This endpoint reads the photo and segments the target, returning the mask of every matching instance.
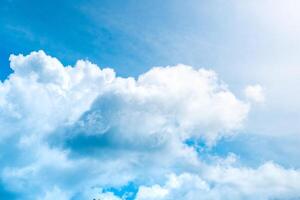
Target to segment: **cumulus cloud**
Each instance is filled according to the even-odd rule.
[[[32,133],[37,128],[39,132],[48,132],[65,123],[72,123],[86,112],[85,117],[80,123],[87,128],[86,134],[98,134],[108,132],[109,128],[114,127],[127,133],[122,135],[135,134],[136,137],[143,134],[147,136],[167,132],[171,129],[176,129],[176,134],[183,140],[190,137],[203,137],[208,140],[215,140],[223,134],[232,134],[232,130],[239,128],[248,111],[248,105],[239,100],[227,89],[225,85],[220,83],[215,73],[204,69],[196,70],[189,66],[181,65],[170,67],[156,67],[141,75],[137,79],[116,77],[114,71],[108,68],[102,70],[97,66],[87,61],[78,61],[74,67],[64,66],[56,59],[46,55],[42,50],[26,56],[20,55],[10,57],[11,67],[14,71],[10,78],[1,84],[1,108],[2,112],[1,119],[6,124],[12,119],[21,124],[23,129],[29,128]],[[97,129],[91,131],[92,127]]]
[[[210,173],[215,175],[209,177],[197,172],[207,170],[205,162],[199,158],[199,152],[186,142],[192,140],[202,140],[208,147],[216,144],[219,139],[233,135],[241,128],[250,108],[249,104],[238,99],[217,76],[215,72],[184,65],[161,67],[155,67],[135,78],[130,77],[126,78],[116,76],[114,70],[109,68],[102,69],[88,61],[80,60],[73,66],[65,66],[57,59],[47,55],[42,50],[28,55],[10,55],[10,63],[13,73],[4,82],[0,82],[0,177],[7,190],[20,194],[22,199],[84,199],[97,197],[108,200],[116,200],[121,198],[110,192],[106,192],[103,188],[120,187],[132,182],[141,185],[136,199],[187,199],[180,191],[213,191],[211,183],[230,185],[234,182],[221,182],[216,179],[227,179],[221,176],[220,169],[226,174],[232,173],[229,169],[209,167]],[[254,176],[269,172],[268,170],[231,168],[243,179],[250,179],[250,174]],[[273,170],[281,172],[283,177],[298,178],[298,173],[275,166]],[[173,174],[168,183],[163,184],[165,174]],[[236,184],[238,189],[244,192],[243,185]],[[186,181],[194,183],[191,185],[180,185]],[[256,184],[249,180],[249,184]]]
[[[219,83],[215,73],[204,69],[196,70],[189,66],[181,65],[171,67],[157,67],[152,69],[144,74],[139,76],[137,80],[130,78],[118,78],[103,91],[94,102],[90,110],[84,113],[76,125],[76,130],[82,130],[81,133],[89,135],[98,135],[109,134],[108,139],[119,145],[142,146],[152,147],[166,143],[171,138],[175,138],[181,141],[191,138],[200,138],[205,139],[208,143],[212,143],[221,137],[233,134],[236,129],[240,128],[249,108],[247,104],[239,100],[227,89],[225,85]]]
[[[219,166],[207,166],[206,170],[201,174],[184,173],[179,175],[171,174],[168,178],[164,185],[141,186],[137,194],[136,200],[168,200],[179,199],[192,200],[196,199],[203,200],[208,200],[212,199],[217,200],[238,200],[242,199],[251,200],[286,199],[295,199],[299,198],[300,182],[299,183],[300,171],[291,169],[287,170],[273,163],[266,163],[256,169],[248,168],[239,168],[231,166],[217,165]]]
[[[246,87],[244,91],[246,97],[251,101],[257,103],[263,103],[265,101],[265,97],[263,88],[259,85],[250,85]]]
[[[81,116],[82,113],[87,110],[97,96],[99,92],[106,84],[114,79],[114,74],[113,70],[109,69],[100,70],[97,66],[85,61],[78,61],[74,67],[69,66],[65,67],[56,59],[46,55],[43,51],[34,52],[27,56],[19,55],[10,57],[11,67],[15,72],[0,85],[0,119],[2,132],[0,139],[9,134],[23,134],[24,137],[35,133],[40,135],[48,133],[52,131],[57,127],[65,123],[71,123]]]

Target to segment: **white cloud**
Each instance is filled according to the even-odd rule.
[[[212,199],[217,200],[238,200],[242,199],[247,200],[289,199],[294,199],[299,198],[300,194],[300,170],[286,169],[272,163],[266,163],[256,169],[250,168],[241,168],[221,165],[215,166],[210,165],[201,173],[197,174],[185,173],[178,175],[171,174],[164,185],[145,186],[141,186],[138,191],[136,200],[170,200],[177,199],[192,200],[196,199],[203,200],[208,200]]]
[[[56,187],[54,187],[51,191],[47,191],[42,197],[38,198],[38,200],[51,200],[55,199],[56,200],[69,200],[71,198],[70,194],[68,194]]]
[[[169,129],[176,129],[177,134],[183,139],[191,137],[202,137],[213,141],[225,134],[232,134],[232,130],[240,127],[249,110],[248,105],[238,100],[224,85],[220,84],[215,73],[204,69],[196,70],[189,66],[181,65],[163,68],[157,67],[142,75],[137,79],[116,77],[113,70],[107,68],[103,70],[87,61],[78,61],[74,67],[64,66],[56,59],[46,55],[42,50],[26,56],[20,55],[10,57],[11,67],[14,71],[10,78],[1,84],[0,108],[3,113],[0,117],[3,125],[7,124],[8,133],[11,128],[9,123],[12,119],[17,130],[22,127],[23,133],[30,129],[30,132],[49,132],[59,126],[76,121],[94,103],[94,108],[90,110],[85,125],[89,127],[94,127],[102,123],[104,127],[96,127],[99,133],[105,127],[105,122],[109,121],[109,125],[113,126],[109,120],[113,120],[115,125],[127,132],[126,134],[140,134],[151,135],[169,131]],[[105,116],[99,116],[103,111]],[[104,102],[108,105],[101,107]],[[93,109],[98,110],[96,114]],[[115,119],[110,119],[110,115]]]
[[[129,78],[117,78],[98,98],[94,103],[92,107],[82,118],[79,125],[84,127],[86,134],[98,134],[111,133],[110,129],[117,132],[120,141],[134,144],[140,142],[152,140],[153,144],[147,144],[152,145],[163,143],[170,137],[175,137],[182,141],[193,137],[206,139],[207,143],[213,143],[219,138],[225,135],[230,135],[234,133],[233,131],[241,127],[242,123],[248,112],[249,108],[247,104],[239,100],[227,89],[225,85],[219,83],[216,74],[212,71],[208,71],[203,69],[195,70],[191,66],[179,65],[172,67],[158,67],[154,68],[142,75],[136,80]],[[97,132],[89,127],[95,127],[92,123],[96,123],[100,128]]]
[[[263,103],[265,101],[265,97],[263,88],[259,85],[250,85],[246,87],[244,92],[246,97],[251,101],[252,101],[256,103]]]
[[[234,95],[218,78],[214,71],[202,69],[196,70],[190,66],[182,65],[163,67],[156,67],[141,75],[137,79],[117,77],[112,69],[102,69],[87,61],[78,61],[74,67],[64,66],[57,60],[40,51],[27,55],[10,56],[11,67],[14,71],[12,75],[0,85],[0,127],[2,131],[0,137],[1,146],[0,167],[1,180],[9,190],[23,194],[22,199],[51,198],[58,196],[67,199],[79,193],[85,194],[92,188],[119,187],[131,181],[136,181],[145,185],[140,187],[137,199],[163,199],[173,197],[181,197],[185,191],[192,196],[196,190],[203,191],[210,191],[212,182],[229,185],[234,182],[221,183],[219,173],[218,168],[210,168],[212,176],[208,177],[201,174],[193,175],[195,171],[205,170],[205,165],[194,148],[185,144],[187,139],[203,139],[208,146],[216,143],[220,138],[233,135],[241,128],[249,110],[249,104],[238,99]],[[255,176],[259,173],[252,169],[240,169],[241,179],[250,179],[247,174],[251,173]],[[105,199],[119,199],[114,194],[100,191],[96,194]],[[173,175],[165,185],[160,184],[165,174],[172,173],[183,174],[177,177]],[[282,169],[283,176],[298,177],[298,172],[293,173]],[[237,183],[237,188],[244,194],[243,185]],[[150,187],[146,186],[149,181],[157,184]],[[190,186],[184,182],[193,182]]]
[[[43,51],[33,52],[27,56],[19,55],[10,57],[11,63],[11,68],[15,70],[13,74],[6,80],[0,84],[0,119],[2,132],[2,137],[11,133],[27,135],[35,133],[38,134],[44,134],[53,131],[56,127],[66,123],[71,123],[77,119],[83,112],[87,110],[99,93],[107,83],[111,82],[114,78],[114,72],[110,69],[106,69],[100,70],[97,66],[85,61],[78,61],[73,68],[69,66],[65,67],[56,59],[46,55]]]
[[[136,198],[136,200],[158,200],[181,199],[193,199],[197,198],[197,199],[201,198],[202,194],[203,193],[208,192],[209,188],[208,186],[199,176],[187,173],[183,173],[182,175],[176,176],[175,174],[171,174],[168,179],[164,186],[156,185],[148,187],[144,186],[141,186],[138,191]],[[190,194],[195,192],[199,193],[196,195],[197,194],[193,195]]]
[[[146,200],[155,199],[160,200],[158,199],[163,199],[169,194],[169,190],[161,187],[162,186],[156,185],[154,185],[149,187],[141,186],[139,189],[136,199],[139,200]]]

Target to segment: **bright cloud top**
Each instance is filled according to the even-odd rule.
[[[199,158],[199,152],[191,145],[187,145],[187,140],[202,141],[208,146],[216,144],[220,138],[234,135],[241,128],[250,108],[248,103],[238,99],[217,76],[215,72],[203,69],[197,70],[190,66],[182,65],[163,67],[156,67],[141,75],[137,79],[117,77],[113,69],[108,68],[102,69],[88,61],[79,60],[74,67],[62,65],[57,59],[46,55],[42,50],[26,56],[13,54],[10,58],[10,65],[14,72],[0,86],[0,127],[2,131],[0,137],[1,162],[0,167],[1,180],[7,190],[17,193],[24,199],[86,199],[98,197],[106,200],[122,198],[104,189],[125,186],[131,182],[140,186],[136,195],[136,200],[165,199],[194,199],[195,195],[209,199],[225,193],[229,199],[262,199],[288,197],[297,197],[299,189],[298,183],[299,171],[285,169],[273,164],[266,164],[257,169],[240,169],[227,164],[207,164]],[[252,179],[250,174],[269,177],[268,184],[261,183],[266,192],[259,191],[258,196],[253,196],[248,190],[255,192],[255,184],[261,180]],[[248,98],[261,101],[261,87],[251,86],[246,93]],[[294,180],[293,186],[278,183],[287,180]],[[272,175],[266,167],[273,170],[277,179],[271,179]],[[168,183],[164,183],[168,174],[173,174]],[[271,195],[278,187],[281,191]],[[186,187],[186,181],[192,184]]]

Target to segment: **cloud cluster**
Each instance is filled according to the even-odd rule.
[[[287,170],[273,163],[265,163],[265,164],[256,169],[246,168],[239,168],[231,166],[224,166],[220,165],[216,166],[208,166],[201,175],[197,174],[185,173],[178,175],[171,174],[164,185],[141,186],[137,194],[136,200],[169,200],[176,199],[195,200],[193,199],[208,200],[212,199],[217,200],[237,200],[244,199],[248,200],[287,199],[294,199],[299,198],[300,182],[300,171],[294,170]]]
[[[218,168],[217,164],[207,165],[193,146],[186,141],[202,141],[209,147],[217,143],[220,138],[231,136],[242,126],[250,108],[248,103],[238,99],[217,76],[215,72],[184,65],[153,68],[135,79],[131,77],[125,78],[116,76],[114,70],[109,68],[102,69],[88,61],[79,60],[74,66],[64,66],[55,58],[46,55],[42,50],[26,56],[13,54],[10,58],[10,65],[13,71],[9,78],[0,84],[0,178],[6,189],[19,195],[21,199],[87,199],[97,197],[108,200],[121,198],[104,188],[120,187],[132,182],[140,186],[136,198],[137,200],[160,199],[193,199],[193,195],[202,195],[204,199],[215,198],[224,193],[228,194],[228,199],[241,198],[256,199],[247,190],[254,191],[259,179],[252,180],[251,177],[265,176],[266,183],[261,183],[265,188],[269,185],[274,185],[264,193],[259,193],[261,199],[289,194],[295,197],[298,186],[288,189],[291,185],[280,185],[279,180],[293,180],[297,184],[298,171],[288,170],[272,164],[267,164],[257,169],[239,168],[222,166]],[[173,174],[168,182],[164,184],[166,174]],[[274,188],[280,188],[280,192],[270,196]],[[237,181],[242,178],[246,183]],[[275,174],[267,174],[273,170]],[[228,190],[237,192],[226,193]]]

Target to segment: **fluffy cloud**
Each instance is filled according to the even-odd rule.
[[[163,145],[173,139],[175,140],[184,141],[191,138],[198,138],[205,139],[208,144],[213,143],[219,138],[225,136],[233,134],[236,129],[241,127],[242,122],[246,116],[249,108],[248,105],[239,100],[227,89],[225,85],[219,83],[216,75],[214,72],[201,69],[196,71],[191,67],[183,65],[179,65],[174,67],[168,67],[164,68],[160,67],[154,68],[142,75],[136,80],[132,78],[118,78],[103,91],[94,102],[90,109],[84,113],[75,125],[75,130],[79,131],[79,134],[94,135],[105,137],[116,146],[125,146],[147,148],[154,148],[157,146]]]
[[[239,168],[231,166],[217,165],[219,166],[208,166],[201,175],[199,174],[184,173],[179,175],[171,174],[164,185],[141,186],[137,194],[136,200],[169,200],[176,199],[195,200],[193,199],[206,200],[212,199],[217,200],[238,200],[242,199],[251,200],[284,199],[297,199],[300,195],[300,184],[299,180],[300,176],[300,171],[291,169],[287,170],[279,166],[272,163],[266,163],[256,169],[246,168]]]
[[[10,65],[14,72],[5,81],[0,83],[0,178],[6,189],[20,195],[22,199],[87,199],[96,197],[109,200],[121,199],[111,192],[106,192],[104,188],[124,186],[132,181],[141,186],[136,199],[189,199],[181,192],[188,193],[212,191],[212,183],[223,185],[226,190],[227,185],[235,184],[240,194],[246,194],[242,184],[234,183],[221,176],[223,169],[225,174],[231,174],[230,170],[225,168],[209,167],[199,158],[199,154],[194,147],[186,144],[189,140],[201,140],[208,146],[215,145],[220,138],[234,135],[241,128],[249,110],[249,104],[236,98],[223,82],[219,80],[215,72],[203,69],[196,70],[190,66],[182,65],[154,68],[136,78],[127,78],[117,77],[111,68],[102,69],[87,61],[79,60],[74,67],[64,66],[55,58],[46,55],[42,50],[26,56],[13,54],[10,58]],[[250,180],[251,176],[267,174],[268,170],[230,168],[243,179],[249,179],[249,187],[255,185],[255,181]],[[274,165],[276,173],[281,170],[284,177],[298,178],[298,171],[294,173]],[[168,183],[163,185],[165,174],[182,174],[178,176],[172,175]],[[198,172],[209,169],[209,176]],[[194,184],[184,186],[180,184],[187,181]],[[267,190],[266,195],[273,191]],[[154,186],[148,187],[152,182]]]
[[[215,73],[204,69],[196,70],[189,66],[181,65],[166,68],[158,67],[153,69],[138,77],[137,79],[116,77],[112,69],[102,69],[87,61],[78,61],[74,67],[64,66],[56,59],[48,56],[40,50],[27,56],[19,55],[10,57],[11,67],[15,72],[0,87],[1,94],[0,98],[1,118],[2,124],[7,124],[7,130],[11,120],[18,124],[15,128],[22,127],[22,130],[30,129],[31,132],[50,132],[58,126],[74,123],[78,118],[88,111],[78,125],[84,127],[86,134],[103,134],[113,127],[117,128],[119,132],[127,132],[119,135],[132,138],[142,136],[146,136],[165,133],[175,130],[176,134],[183,140],[192,137],[201,137],[213,141],[225,134],[232,134],[232,130],[239,128],[248,111],[248,105],[238,100],[225,86],[219,82]]]
[[[73,68],[69,66],[65,67],[56,59],[46,55],[41,51],[32,53],[28,56],[19,55],[10,57],[11,67],[15,72],[0,85],[0,114],[1,130],[5,130],[2,133],[0,138],[13,134],[21,134],[26,137],[31,134],[37,134],[41,135],[51,132],[57,127],[65,123],[71,123],[77,119],[83,112],[87,110],[93,101],[98,95],[99,90],[103,89],[104,85],[110,82],[114,79],[114,74],[113,70],[109,69],[100,70],[97,66],[85,61],[78,61]]]

